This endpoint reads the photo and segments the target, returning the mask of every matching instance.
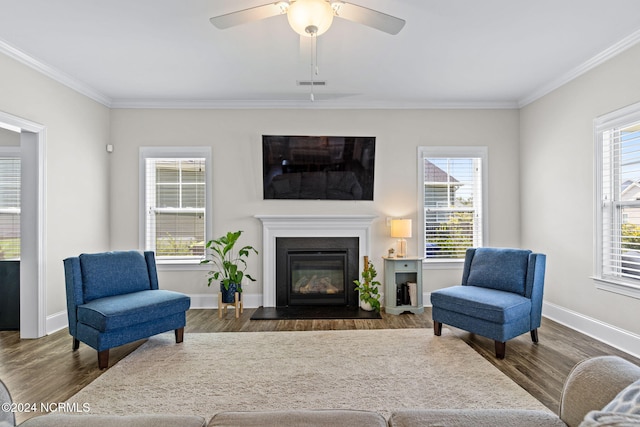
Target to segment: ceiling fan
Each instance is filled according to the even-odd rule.
[[[340,18],[359,23],[393,35],[397,34],[405,26],[405,20],[371,9],[351,3],[331,0],[289,0],[287,1],[279,1],[234,12],[210,18],[210,22],[219,29],[223,29],[279,15],[286,14],[290,25],[300,36],[313,37],[321,35],[328,30],[332,23],[334,16]]]

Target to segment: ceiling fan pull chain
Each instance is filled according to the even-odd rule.
[[[318,58],[317,39],[317,33],[314,37],[314,48],[315,54],[314,52],[315,62],[315,73],[317,76],[319,72],[318,65]]]
[[[314,99],[314,71],[317,67],[316,60],[317,62],[317,56],[314,55],[314,50],[316,50],[317,39],[314,33],[311,33],[312,43],[311,42],[310,61],[310,68],[311,74],[310,83],[310,99],[313,103]]]

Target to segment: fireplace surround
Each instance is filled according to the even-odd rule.
[[[376,217],[372,215],[255,215],[263,223],[263,307],[277,307],[276,292],[277,281],[276,272],[276,242],[278,238],[331,237],[340,237],[357,238],[358,257],[357,264],[357,272],[363,271],[363,256],[370,254],[371,224]]]

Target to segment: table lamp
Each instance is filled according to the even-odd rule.
[[[391,237],[398,238],[398,250],[397,257],[402,258],[406,257],[406,238],[412,238],[412,224],[411,219],[391,219]]]

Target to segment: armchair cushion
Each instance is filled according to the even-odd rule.
[[[442,309],[458,313],[464,313],[464,315],[500,324],[513,322],[514,320],[529,316],[531,311],[531,300],[518,294],[487,288],[467,286],[455,286],[432,292],[432,304]]]
[[[165,290],[145,290],[126,294],[106,297],[91,301],[78,307],[78,321],[83,324],[88,325],[101,332],[140,324],[174,314],[184,312],[190,308],[190,298],[186,295],[177,292]]]
[[[463,278],[463,285],[475,286],[484,288],[488,288],[525,295],[525,289],[530,250],[513,249],[505,248],[476,248],[471,263],[470,268],[464,270],[468,271],[468,276]]]
[[[81,254],[79,258],[82,274],[83,293],[85,302],[109,296],[127,294],[133,292],[151,289],[148,267],[143,254],[136,251],[122,251],[91,254]]]

